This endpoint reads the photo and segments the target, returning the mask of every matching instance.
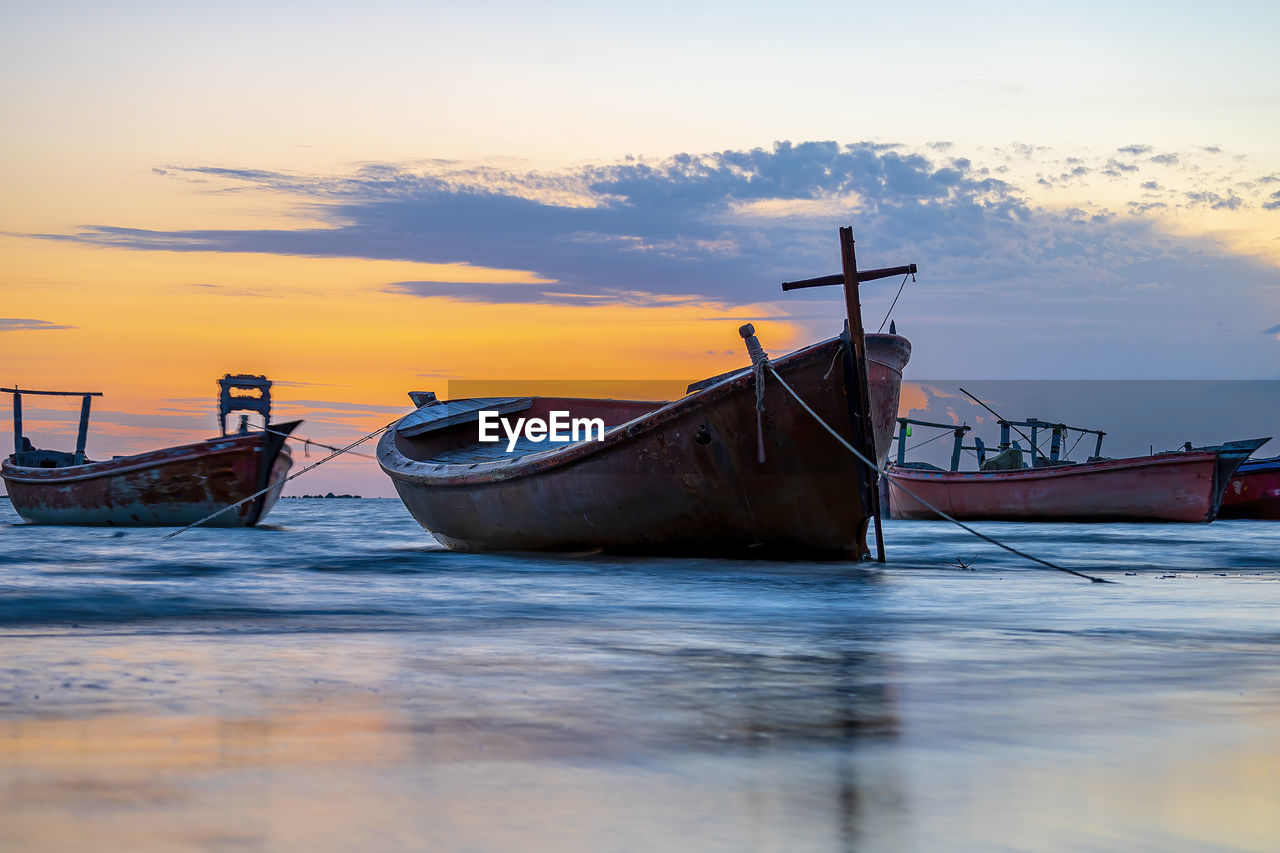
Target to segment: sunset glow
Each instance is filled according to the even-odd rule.
[[[1212,20],[1144,4],[1125,11],[1077,9],[1068,16],[1027,9],[987,27],[984,16],[929,2],[914,14],[807,2],[778,22],[715,2],[666,24],[661,3],[637,18],[560,2],[536,16],[517,4],[498,3],[504,27],[491,28],[489,14],[383,2],[359,13],[323,3],[302,21],[278,8],[230,4],[212,19],[153,14],[147,3],[55,5],[8,10],[0,39],[6,128],[0,138],[1,349],[6,384],[104,391],[91,433],[90,454],[125,453],[210,433],[214,380],[226,372],[262,373],[277,381],[278,416],[307,419],[303,434],[328,443],[354,439],[404,410],[406,391],[459,379],[690,379],[746,364],[735,327],[752,320],[768,350],[781,353],[838,332],[843,305],[835,292],[780,293],[778,282],[836,271],[836,225],[854,225],[863,267],[918,263],[892,315],[916,346],[909,374],[1077,378],[1275,378],[1280,314],[1280,163],[1275,150],[1277,57],[1264,36],[1280,24],[1273,6],[1240,2]],[[875,330],[897,292],[896,280],[864,288],[866,324]],[[1187,62],[1210,33],[1229,34],[1233,50],[1210,63]],[[830,28],[868,33],[851,65]],[[33,412],[29,424],[64,442],[73,425]],[[1108,53],[1104,64],[1077,53],[1080,42]],[[374,471],[359,487],[389,495]]]

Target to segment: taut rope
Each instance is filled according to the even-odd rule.
[[[170,539],[205,522],[260,496],[334,458],[345,453],[394,426],[397,421],[393,421],[343,448],[337,449],[332,453],[320,460],[303,468],[291,475],[284,477],[265,488],[237,502],[227,506],[179,530],[162,537],[162,541]]]
[[[331,451],[336,451],[340,449],[305,437],[290,433],[288,434],[279,432],[268,427],[251,427],[249,428],[281,436],[304,443],[304,453],[308,447],[313,445]],[[353,455],[375,460],[377,457],[370,454],[360,453],[353,451],[348,451]],[[305,455],[309,456],[309,452]]]
[[[1083,578],[1095,583],[1113,583],[1105,579],[1088,575],[1081,572],[1059,566],[1050,562],[1018,550],[971,528],[921,498],[899,483],[898,487],[944,519],[949,521],[975,536],[1014,554],[1053,569]],[[878,469],[874,462],[868,459],[816,413],[780,375],[772,363],[765,360],[765,365],[787,392],[828,432],[842,445],[862,461],[871,467]]]

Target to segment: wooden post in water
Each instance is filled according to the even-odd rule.
[[[858,400],[850,402],[850,413],[854,423],[854,438],[862,440],[860,450],[870,460],[877,459],[869,399],[864,331],[860,304],[859,281],[852,228],[847,226],[839,228],[842,262],[842,270],[854,379]],[[874,467],[863,464],[867,469],[860,485],[864,507],[869,509],[873,520],[877,547],[877,562],[886,562],[883,538],[878,483],[879,471]],[[850,387],[849,394],[856,390]]]

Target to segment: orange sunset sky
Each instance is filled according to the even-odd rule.
[[[216,379],[226,372],[266,374],[275,381],[276,419],[303,417],[302,436],[342,445],[404,413],[409,389],[446,391],[449,379],[695,379],[746,364],[736,326],[751,319],[766,349],[780,353],[839,330],[838,292],[782,294],[778,282],[838,271],[837,225],[854,225],[861,267],[919,264],[892,314],[915,348],[909,377],[1280,379],[1280,61],[1272,43],[1280,13],[1263,3],[1022,6],[921,3],[900,9],[805,1],[788,8],[716,3],[608,9],[585,3],[517,4],[224,4],[195,11],[158,3],[5,5],[0,22],[0,352],[4,386],[98,391],[89,455],[121,454],[208,437],[215,428]],[[371,459],[346,456],[290,484],[288,492],[393,493]],[[27,401],[27,432],[39,446],[70,445],[79,401]],[[901,281],[865,286],[866,326],[878,328]]]

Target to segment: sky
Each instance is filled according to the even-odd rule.
[[[781,293],[779,282],[839,271],[838,226],[853,225],[861,268],[917,263],[916,280],[887,279],[863,286],[865,325],[874,331],[888,314],[915,347],[907,378],[1247,380],[1280,379],[1280,56],[1274,49],[1280,9],[1275,3],[847,3],[513,3],[226,3],[190,8],[162,2],[0,4],[0,382],[31,388],[98,391],[89,456],[128,453],[208,437],[215,428],[216,379],[228,372],[271,376],[278,419],[304,417],[303,436],[344,445],[404,413],[409,389],[443,391],[455,379],[695,379],[746,364],[736,326],[751,319],[766,349],[779,354],[837,332],[843,307],[838,289]],[[371,459],[344,456],[290,483],[289,493],[393,494]],[[75,402],[27,403],[28,433],[40,447],[74,443]]]

